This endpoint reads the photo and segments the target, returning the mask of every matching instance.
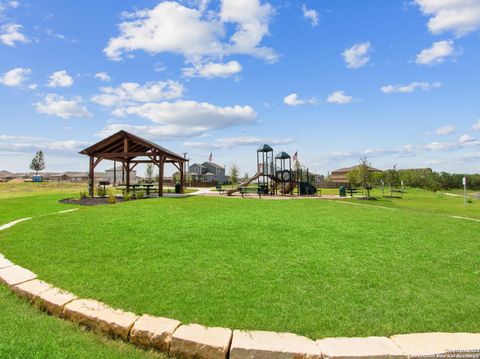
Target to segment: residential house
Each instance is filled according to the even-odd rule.
[[[349,182],[347,178],[347,174],[352,171],[357,169],[360,166],[355,166],[343,168],[342,168],[332,171],[329,178],[331,182],[338,183],[348,184]],[[369,172],[376,173],[382,172],[382,171],[373,167],[369,167]]]
[[[188,171],[186,175],[191,178],[191,181],[195,183],[218,183],[220,184],[227,183],[229,179],[228,176],[226,176],[224,167],[212,162],[205,162],[201,164],[195,163],[190,166]]]

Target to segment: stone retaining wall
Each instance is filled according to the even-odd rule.
[[[212,359],[250,359],[255,358],[268,359],[272,358],[289,359],[347,359],[351,358],[360,359],[364,358],[375,359],[401,359],[413,356],[442,354],[449,350],[480,350],[480,334],[458,333],[426,333],[395,335],[391,337],[343,338],[326,338],[315,341],[305,337],[290,333],[281,333],[261,331],[249,331],[207,327],[197,324],[183,324],[177,320],[152,316],[145,314],[141,316],[118,309],[111,308],[103,303],[89,299],[80,299],[72,293],[66,292],[38,279],[36,275],[30,271],[14,264],[0,254],[0,281],[9,287],[14,293],[52,315],[58,316],[114,337],[123,339],[143,348],[157,350],[179,358]]]

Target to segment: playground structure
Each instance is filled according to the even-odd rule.
[[[312,184],[311,175],[307,169],[305,170],[298,166],[292,171],[292,161],[291,157],[288,153],[281,151],[274,158],[273,149],[269,145],[265,144],[257,148],[257,173],[235,187],[226,191],[227,196],[230,196],[237,192],[243,193],[248,189],[254,190],[260,195],[294,195],[296,193],[301,196],[310,195],[316,195],[317,191],[316,185]],[[256,188],[249,187],[255,180],[257,184]]]

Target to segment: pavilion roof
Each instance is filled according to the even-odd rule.
[[[167,162],[186,162],[187,159],[171,151],[148,140],[144,139],[126,131],[122,130],[102,140],[79,152],[81,154],[112,160],[120,161],[120,162],[132,159],[138,157],[154,156],[159,155],[165,158]],[[125,144],[128,147],[125,149]]]

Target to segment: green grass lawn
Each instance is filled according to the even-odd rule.
[[[103,336],[81,329],[75,324],[50,316],[39,311],[24,301],[17,298],[4,287],[0,285],[0,358],[17,358],[21,359],[40,358],[83,358],[87,359],[96,358],[167,358],[157,353],[143,351],[123,342],[109,339]]]
[[[442,198],[419,190],[417,200],[406,198],[402,200],[355,201],[369,206],[357,206],[325,200],[292,200],[280,201],[195,197],[180,199],[156,199],[123,203],[112,206],[84,207],[75,212],[35,218],[0,233],[0,251],[13,261],[34,271],[43,279],[83,297],[91,297],[134,312],[172,317],[183,321],[243,329],[257,329],[296,332],[311,337],[385,335],[407,332],[438,331],[480,332],[479,294],[480,290],[479,223],[450,218],[446,215],[465,215],[480,218],[477,202],[466,209],[457,205],[458,198]],[[369,204],[394,207],[398,210],[371,207]],[[45,206],[53,205],[46,199]]]

